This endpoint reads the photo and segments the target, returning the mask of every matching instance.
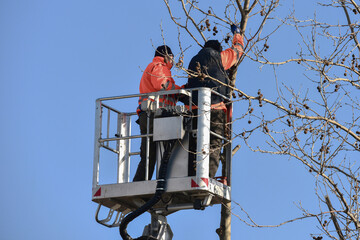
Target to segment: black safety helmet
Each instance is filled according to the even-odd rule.
[[[222,47],[219,41],[217,40],[209,40],[205,43],[204,48],[211,48],[215,50],[220,52],[222,51]]]
[[[163,46],[159,46],[156,50],[155,53],[155,57],[158,56],[165,57],[163,56],[169,55],[173,55],[172,51],[171,51],[170,47],[169,47],[166,45],[161,45]]]

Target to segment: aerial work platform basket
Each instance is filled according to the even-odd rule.
[[[231,104],[229,99],[208,88],[199,88],[156,92],[151,93],[102,98],[96,100],[95,142],[92,191],[92,201],[99,204],[96,214],[96,221],[108,227],[117,227],[126,214],[138,208],[154,195],[156,188],[156,179],[162,153],[162,141],[176,140],[171,156],[167,173],[167,186],[161,200],[153,206],[152,211],[160,212],[164,216],[183,209],[202,209],[211,205],[229,202],[231,198],[231,119],[228,119],[227,131],[229,131],[228,137],[220,136],[210,130],[211,108],[211,94],[217,94],[229,101],[228,107],[231,112]],[[132,169],[137,167],[139,151],[131,151],[132,141],[137,141],[139,147],[141,138],[147,139],[148,150],[151,137],[156,142],[157,160],[154,179],[144,181],[132,182],[133,173]],[[143,135],[139,134],[138,126],[131,126],[137,118],[136,112],[126,112],[122,110],[127,108],[131,99],[136,103],[139,97],[145,97],[149,99],[145,111],[154,114],[153,122],[154,132]],[[210,135],[223,139],[223,151],[221,155],[223,159],[222,181],[209,178]],[[113,161],[116,167],[112,169],[115,173],[116,177],[113,182],[102,183],[98,180],[102,170],[100,166],[102,161]],[[174,95],[188,99],[189,106],[185,106],[179,102],[177,106],[159,107],[159,96]],[[196,139],[195,153],[196,157],[196,167],[190,172],[191,166],[189,162],[189,140],[191,136]],[[198,95],[197,112],[196,117],[187,109],[193,109],[192,102],[192,95],[196,90]],[[99,219],[99,212],[102,205],[110,209],[106,219]],[[102,152],[111,152],[113,157],[111,160],[102,158]],[[148,180],[149,152],[147,152],[146,178]],[[164,111],[173,112],[172,116],[165,116],[160,113]],[[197,126],[193,126],[193,116],[197,118]],[[136,105],[131,106],[135,111]]]

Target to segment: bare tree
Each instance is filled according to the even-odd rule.
[[[282,0],[230,0],[215,8],[193,0],[181,0],[172,2],[164,0],[172,21],[190,37],[191,41],[200,46],[211,37],[220,35],[226,45],[230,40],[229,29],[230,24],[240,24],[242,32],[246,40],[244,54],[238,64],[228,72],[232,82],[233,98],[234,104],[247,105],[247,111],[233,121],[233,135],[237,138],[241,138],[252,151],[268,154],[288,156],[302,164],[313,177],[316,187],[315,193],[319,201],[317,212],[310,212],[300,206],[303,216],[273,226],[278,226],[306,218],[316,219],[321,233],[312,235],[314,239],[321,239],[323,234],[333,239],[360,239],[359,204],[359,172],[360,164],[357,158],[360,150],[360,105],[359,101],[360,85],[360,45],[358,39],[360,6],[353,0],[325,0],[317,4],[320,14],[315,11],[313,17],[304,19],[295,15],[296,9],[284,16],[276,11],[281,6]],[[236,86],[237,69],[243,60],[250,61],[261,69],[272,68],[277,85],[277,97],[267,98],[259,88],[258,94],[253,96]],[[282,60],[274,53],[268,54],[270,42],[274,39],[279,40],[278,29],[285,29],[295,35],[297,40],[293,53],[281,54]],[[278,72],[284,69],[290,69],[297,72],[297,82],[301,82],[303,88],[284,81],[278,81]],[[183,54],[177,66],[188,74],[197,76],[202,73],[190,72],[182,64]],[[253,136],[263,134],[263,142],[255,146],[252,142]],[[240,219],[249,225],[257,227],[266,227],[256,224],[248,214],[246,219]],[[173,11],[175,7],[183,9],[180,16],[175,16]],[[224,210],[230,211],[230,206],[224,206]],[[226,239],[219,231],[221,239]],[[241,207],[243,213],[247,214]]]

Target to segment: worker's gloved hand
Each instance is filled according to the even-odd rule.
[[[233,24],[231,26],[231,31],[233,34],[240,33],[240,26],[235,26],[237,25]]]

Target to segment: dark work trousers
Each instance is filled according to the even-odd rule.
[[[135,175],[133,181],[141,181],[145,180],[146,160],[146,149],[147,145],[146,141],[146,137],[143,137],[141,140],[140,155],[141,159],[140,161]],[[154,132],[153,131],[153,115],[152,113],[149,117],[146,112],[141,112],[139,115],[139,122],[141,135],[143,135],[147,134],[147,119],[149,122],[149,134]],[[149,158],[149,164],[148,175],[149,179],[151,179],[153,174],[156,161],[156,145],[151,136],[149,140],[150,141]]]
[[[212,135],[210,137],[210,148],[209,171],[209,177],[214,178],[218,168],[220,160],[220,154],[222,146],[222,139]],[[223,110],[219,110],[211,109],[211,117],[210,130],[218,134],[219,135],[224,136],[225,130],[226,118],[226,114]],[[196,142],[196,138],[190,136],[189,143],[189,176],[194,176],[196,171],[196,153],[196,148],[197,144]],[[197,118],[198,112],[197,110],[193,110],[193,129],[197,129]]]

